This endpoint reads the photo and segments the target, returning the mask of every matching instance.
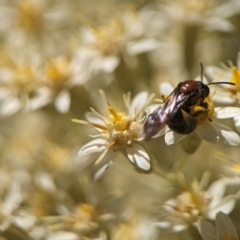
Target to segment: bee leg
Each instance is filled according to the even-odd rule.
[[[209,116],[209,112],[207,107],[199,106],[200,105],[193,107],[192,107],[190,111],[190,115],[197,120],[198,123],[204,122],[209,119],[210,121]]]

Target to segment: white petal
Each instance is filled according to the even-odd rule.
[[[143,39],[136,42],[130,42],[127,47],[127,52],[131,55],[135,55],[140,54],[142,53],[151,51],[159,47],[159,43],[155,40],[153,39]]]
[[[56,99],[55,100],[54,104],[57,110],[61,113],[67,113],[69,111],[71,99],[69,91],[63,90],[58,94],[58,95]]]
[[[89,122],[99,124],[105,126],[105,122],[99,117],[99,115],[93,112],[86,112],[85,115],[85,117]]]
[[[205,29],[207,29],[209,31],[214,31],[231,32],[235,30],[235,29],[234,25],[230,22],[226,20],[222,19],[218,17],[211,17],[213,18],[209,18],[205,19]]]
[[[41,171],[42,172],[37,172],[34,176],[34,178],[36,185],[40,187],[40,188],[52,193],[54,192],[56,188],[55,189],[55,184],[53,179],[51,175],[45,172]]]
[[[22,106],[22,105],[19,99],[14,97],[8,97],[8,98],[4,100],[1,104],[0,109],[0,114],[3,116],[10,116],[14,114],[19,111]]]
[[[216,91],[215,94],[213,94],[212,98],[214,102],[220,103],[223,104],[228,104],[228,105],[232,104],[236,102],[236,97],[230,92],[226,91],[222,92],[224,91]]]
[[[208,197],[212,199],[214,201],[216,199],[221,199],[223,196],[225,192],[226,188],[226,182],[224,178],[220,179],[214,182],[209,186],[208,191],[209,196]]]
[[[203,239],[204,240],[219,240],[217,231],[215,227],[209,222],[205,220],[201,220],[199,226],[200,224],[199,229],[199,231]]]
[[[108,73],[109,73],[113,72],[118,65],[119,63],[119,59],[115,56],[107,56],[109,57],[104,57],[101,61],[101,66],[102,70]]]
[[[130,115],[134,115],[137,111],[141,110],[144,105],[144,103],[145,105],[148,99],[148,93],[146,92],[141,92],[138,94],[132,99],[131,104],[129,109],[129,113]]]
[[[216,107],[215,109],[216,117],[219,119],[232,118],[237,116],[237,114],[240,118],[240,108],[234,107]]]
[[[78,154],[79,156],[83,156],[93,153],[97,152],[101,152],[105,150],[107,145],[107,141],[105,139],[97,138],[99,139],[95,139],[86,144],[79,150]]]
[[[165,136],[165,142],[167,145],[171,145],[176,143],[183,139],[183,138],[187,136],[185,135],[181,135],[172,131],[170,131],[166,133]]]
[[[216,130],[210,123],[206,122],[199,124],[196,129],[197,134],[203,139],[208,142],[214,143],[219,140],[218,132]]]
[[[232,222],[228,216],[222,212],[219,212],[216,217],[216,227],[219,233],[221,234],[223,240],[225,235],[225,238],[227,235],[228,239],[238,239],[238,237],[236,229]]]
[[[91,174],[94,181],[95,181],[102,177],[106,171],[112,164],[118,153],[110,150],[105,153],[102,153],[102,154],[96,161],[92,169]]]
[[[55,232],[51,233],[48,237],[48,240],[78,240],[79,238],[77,234],[71,232],[59,231],[60,232]]]
[[[187,230],[187,225],[185,224],[177,224],[172,227],[174,233],[175,232],[180,232],[185,230],[186,228]]]
[[[128,159],[139,168],[146,171],[150,170],[151,165],[150,164],[150,159],[144,148],[143,148],[138,144],[134,143],[131,147],[127,147],[126,150]]]
[[[27,107],[26,107],[28,111],[33,111],[45,106],[51,102],[51,93],[49,89],[44,87],[40,88],[39,88],[36,93],[36,94],[37,95],[30,99],[30,100]]]
[[[213,80],[220,74],[222,74],[222,76],[219,81],[225,81],[230,82],[231,76],[231,75],[230,71],[227,71],[219,67],[213,66],[209,66],[204,69],[204,70],[207,75]]]
[[[162,222],[159,222],[153,223],[153,226],[158,227],[164,229],[166,229],[170,227],[171,225],[171,223],[166,221]]]
[[[214,126],[217,130],[220,138],[218,139],[221,141],[225,144],[230,144],[228,145],[236,146],[240,145],[240,137],[237,133],[233,131],[228,127],[225,125],[218,123],[214,123]]]
[[[7,88],[1,87],[0,90],[0,100],[4,100],[6,98],[11,95],[11,91]]]
[[[20,185],[18,183],[14,182],[13,182],[8,191],[3,202],[2,201],[3,212],[10,215],[19,205],[23,199],[23,197],[21,193]]]
[[[174,89],[172,85],[168,82],[163,82],[159,84],[159,91],[161,94],[165,94],[169,95]]]
[[[214,219],[216,218],[216,214],[220,211],[222,211],[224,213],[229,214],[233,209],[236,203],[236,196],[234,195],[228,195],[220,200],[217,205],[211,207],[208,211],[208,216],[210,219]]]
[[[237,116],[233,118],[236,129],[237,127],[238,132],[240,132],[240,116]]]

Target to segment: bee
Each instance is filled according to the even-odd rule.
[[[211,115],[209,112],[214,112],[214,107],[209,100],[209,96],[210,90],[208,85],[213,84],[228,84],[235,85],[234,83],[226,82],[213,82],[208,84],[204,84],[203,81],[187,80],[183,82],[180,82],[177,86],[157,109],[150,114],[147,119],[144,125],[143,130],[143,135],[144,139],[149,139],[162,129],[167,125],[171,130],[180,134],[189,134],[196,128],[199,121],[207,120],[208,116]],[[203,68],[201,64],[202,70],[203,72]],[[201,74],[202,77],[202,71]]]

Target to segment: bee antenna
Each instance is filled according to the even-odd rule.
[[[201,82],[203,82],[203,78],[204,68],[203,64],[200,62],[200,72],[201,78]]]
[[[224,84],[233,85],[237,85],[235,83],[231,82],[210,82],[212,83],[208,83],[207,85],[220,84]]]

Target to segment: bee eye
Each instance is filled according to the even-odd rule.
[[[207,85],[205,89],[203,89],[204,98],[208,97],[208,96],[210,92],[208,87]]]

